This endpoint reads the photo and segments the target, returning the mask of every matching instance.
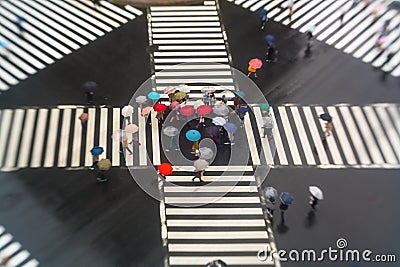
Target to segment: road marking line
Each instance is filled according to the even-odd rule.
[[[36,114],[37,110],[35,109],[28,109],[26,113],[26,116],[23,131],[19,154],[17,167],[20,168],[24,168],[28,166],[28,162],[31,151],[31,147],[33,136],[33,131],[35,124]],[[1,164],[1,159],[0,161],[0,166]]]
[[[54,167],[55,152],[58,134],[58,126],[60,113],[60,109],[52,108],[50,112],[50,121],[48,129],[48,133],[46,145],[44,163],[43,167]]]
[[[212,203],[216,204],[225,203],[256,203],[260,204],[260,200],[258,196],[256,197],[223,197],[219,198],[215,197],[195,197],[197,198],[189,197],[165,197],[165,203],[169,204],[182,203]]]
[[[99,140],[99,146],[102,147],[103,147],[104,151],[99,157],[99,159],[104,159],[108,157],[107,152],[107,141],[110,137],[107,136],[108,112],[108,108],[101,108],[100,111],[100,121]]]
[[[168,246],[169,252],[204,252],[208,253],[212,251],[213,252],[254,252],[256,253],[261,250],[264,249],[266,245],[263,243],[219,243],[215,244],[211,243],[187,244],[179,244],[169,243]]]
[[[168,240],[175,239],[184,239],[193,240],[200,239],[198,240],[205,239],[222,239],[226,240],[233,239],[268,239],[268,235],[266,231],[209,231],[211,232],[203,231],[194,231],[186,232],[182,231],[178,232],[170,231],[168,233]]]
[[[119,166],[120,164],[120,142],[114,138],[112,138],[112,166]],[[120,112],[120,108],[113,108],[113,127],[112,129],[113,133],[118,130],[120,129],[120,116],[121,116]]]
[[[35,168],[37,168],[41,166],[42,158],[43,144],[45,136],[47,119],[48,111],[48,109],[39,109],[38,118],[37,118],[35,135],[31,157],[31,162],[30,167]]]
[[[284,131],[286,135],[289,147],[289,149],[291,152],[292,158],[295,166],[296,165],[301,165],[302,163],[298,150],[289,120],[284,106],[279,106],[278,109],[283,126]]]
[[[93,162],[92,161],[92,155],[90,151],[94,146],[95,123],[96,117],[96,109],[94,108],[89,108],[88,111],[88,118],[86,135],[86,139],[85,158],[85,166],[92,166]]]
[[[277,150],[279,161],[281,165],[288,165],[288,162],[284,148],[280,134],[278,125],[275,117],[274,114],[273,108],[271,108],[270,111],[271,117],[273,121],[273,125],[276,127],[273,127],[273,133],[274,143]],[[274,147],[273,143],[271,146]]]
[[[156,118],[156,113],[153,109],[150,114],[151,118],[152,141],[153,165],[159,165],[161,164],[160,155],[160,147],[159,136],[159,132],[158,128],[159,124],[158,120]]]
[[[397,158],[400,162],[400,138],[393,125],[391,122],[387,112],[385,108],[381,107],[375,107],[377,114],[385,129],[387,135],[394,151],[397,156]]]
[[[216,259],[219,259],[225,262],[228,266],[235,265],[241,266],[252,265],[258,265],[263,266],[270,265],[274,265],[273,261],[270,260],[270,256],[266,261],[261,261],[255,256],[233,256],[215,255],[212,256],[170,256],[169,259],[170,265],[175,265],[190,266],[195,265],[204,266],[204,262],[205,263],[212,261]]]
[[[257,191],[257,187],[255,186],[223,186],[202,186],[198,187],[190,186],[168,186],[167,183],[164,187],[164,192],[166,193],[187,192],[197,193],[216,192],[227,192],[231,193],[236,192],[249,192]],[[189,178],[188,181],[190,181]]]
[[[21,109],[18,109],[14,111],[14,116],[12,120],[12,127],[10,133],[10,138],[9,138],[7,143],[8,143],[7,155],[6,155],[4,167],[7,168],[11,168],[15,167],[19,143],[20,143],[20,139],[22,127],[23,120],[25,111]]]
[[[246,113],[244,117],[244,124],[246,135],[248,141],[250,152],[251,157],[253,166],[261,165],[259,155],[258,153],[254,135],[250,119],[248,113]]]
[[[141,108],[138,108],[138,113],[137,113],[139,124],[139,141],[141,144],[139,147],[139,165],[142,166],[147,165],[147,150],[146,131],[146,121],[145,117],[141,115]]]
[[[238,181],[236,182],[244,181],[248,181],[252,182],[255,181],[254,176],[243,176],[239,175],[235,176],[210,176],[206,175],[208,176],[203,176],[203,180],[207,182],[210,181],[216,182],[229,181]],[[186,182],[190,181],[194,177],[192,176],[176,176],[170,175],[172,176],[167,176],[167,181],[170,182]],[[212,171],[220,171],[214,167],[219,167],[217,166],[210,166],[205,170]],[[194,171],[194,167],[190,166],[189,168],[189,166],[184,170],[187,171]],[[229,168],[234,166],[228,166],[230,167],[225,167],[224,171],[230,171],[233,169]],[[178,168],[174,167],[174,171]],[[244,171],[242,167],[238,166]],[[252,168],[251,171],[253,171]]]
[[[232,220],[224,219],[219,220],[215,219],[213,220],[201,219],[197,220],[193,219],[185,219],[181,220],[177,219],[167,219],[167,226],[170,227],[219,227],[223,226],[228,227],[237,227],[241,226],[252,227],[265,227],[265,223],[264,219],[236,219]]]
[[[166,215],[220,215],[263,215],[263,212],[260,206],[257,208],[166,208]]]
[[[79,118],[83,112],[83,108],[78,108],[75,110],[74,129],[73,142],[71,154],[71,167],[77,167],[81,165],[80,161],[82,145],[82,124]]]
[[[67,166],[69,147],[70,128],[71,122],[71,118],[72,110],[70,109],[64,109],[63,112],[62,122],[62,126],[60,134],[58,161],[57,166],[60,167],[65,167]]]

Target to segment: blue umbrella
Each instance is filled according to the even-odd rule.
[[[196,141],[200,140],[201,136],[201,133],[199,131],[195,130],[188,130],[190,131],[186,132],[186,138],[190,141]]]
[[[275,41],[275,37],[273,35],[267,34],[269,35],[266,35],[264,39],[269,42],[274,42]]]
[[[266,16],[268,14],[268,10],[267,10],[263,7],[259,8],[256,12],[256,14],[257,14],[261,17]]]
[[[224,129],[229,132],[233,133],[237,130],[237,126],[235,124],[228,122],[224,125],[223,124]]]
[[[290,193],[286,192],[282,192],[280,196],[280,199],[282,203],[288,205],[292,203],[294,199],[294,198]]]
[[[102,154],[104,151],[103,147],[98,146],[94,146],[96,147],[93,147],[90,151],[92,155],[96,156]]]
[[[152,100],[158,100],[160,98],[160,94],[157,92],[151,91],[153,92],[148,93],[148,98]]]
[[[248,108],[246,107],[240,107],[238,110],[239,113],[246,114],[244,113],[248,112]]]
[[[323,113],[325,114],[321,114],[320,117],[322,120],[330,122],[332,121],[332,119],[331,115],[327,114],[329,113]]]

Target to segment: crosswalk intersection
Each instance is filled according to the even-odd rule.
[[[0,49],[0,91],[6,90],[58,60],[113,30],[142,14],[140,10],[127,5],[120,7],[106,1],[100,1],[100,5],[95,8],[91,0],[73,0],[59,1],[55,0],[45,1],[23,0],[19,1],[9,0],[2,0],[0,4],[0,41],[3,45]]]
[[[398,26],[400,22],[400,14],[398,10],[388,8],[390,1],[379,0],[373,1],[368,6],[364,5],[362,1],[358,4],[350,0],[295,0],[293,8],[294,12],[290,20],[287,6],[288,0],[227,0],[254,12],[261,8],[268,10],[268,18],[304,33],[314,26],[313,34],[317,40],[322,41],[375,67],[391,73],[395,77],[400,77],[400,29]],[[383,31],[385,31],[386,39],[381,49],[376,46],[377,41]],[[343,26],[341,20],[341,14],[344,14],[343,19]],[[388,23],[386,30],[383,30],[386,23]],[[265,30],[268,31],[268,25]]]

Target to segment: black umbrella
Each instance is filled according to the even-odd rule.
[[[320,117],[322,120],[330,122],[332,121],[332,119],[331,115],[327,114],[329,113],[323,113],[325,114],[321,114]]]
[[[206,265],[206,267],[227,267],[227,264],[221,260],[215,260],[211,262]]]
[[[97,87],[97,83],[93,81],[88,81],[84,83],[82,87],[85,93],[86,92],[92,92],[96,91]]]

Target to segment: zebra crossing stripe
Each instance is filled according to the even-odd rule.
[[[400,159],[400,138],[398,134],[393,126],[388,115],[383,107],[376,107],[377,114],[385,129],[389,140],[392,145],[393,148],[395,148],[394,151],[397,156],[397,159]]]
[[[268,238],[267,231],[229,231],[225,232],[221,231],[214,231],[208,232],[202,231],[180,232],[168,231],[168,239],[184,239],[182,240],[203,239],[211,240],[220,239],[261,239],[263,240]]]
[[[62,123],[60,135],[60,149],[59,154],[58,161],[57,165],[61,167],[66,167],[67,165],[69,141],[70,126],[71,122],[71,118],[72,110],[70,109],[65,109],[63,110]]]
[[[107,141],[108,139],[107,134],[107,130],[108,124],[107,126],[108,118],[108,109],[106,108],[101,108],[100,111],[100,117],[99,142],[99,146],[102,147],[103,147],[104,151],[99,157],[99,159],[103,159],[106,158],[107,152]]]
[[[159,134],[158,125],[159,123],[157,119],[156,118],[156,112],[152,111],[150,115],[151,116],[152,130],[152,140],[153,164],[155,165],[159,165],[161,164],[160,153],[160,148],[159,150],[160,145]]]
[[[33,147],[30,166],[32,168],[39,168],[41,165],[44,139],[45,137],[46,125],[48,110],[46,109],[39,109],[38,116],[36,124],[35,138],[33,143]]]
[[[60,110],[56,108],[52,108],[50,112],[50,119],[49,128],[46,146],[45,153],[44,163],[43,166],[46,167],[50,167],[54,166],[54,161],[56,148],[56,144],[58,132],[58,125],[60,113]]]
[[[298,152],[299,151],[296,144],[292,130],[285,108],[286,107],[279,106],[281,107],[278,107],[279,112],[282,122],[284,131],[289,144],[289,149],[290,149],[294,164],[297,165],[301,165],[302,163],[300,156]]]
[[[264,155],[266,158],[266,163],[269,165],[273,165],[274,163],[272,154],[273,152],[269,143],[268,138],[266,135],[264,138],[261,138],[262,146],[264,154]],[[263,131],[263,124],[261,111],[259,107],[253,107],[253,111],[255,115],[256,121],[258,128],[260,136],[262,136],[264,135]]]
[[[274,124],[275,126],[273,129],[273,135],[278,156],[280,164],[284,165],[288,165],[288,162],[283,145],[281,137],[280,132],[277,126],[277,122],[275,118],[273,108],[271,108],[270,111],[273,122],[273,126]]]
[[[139,116],[138,122],[139,128],[139,141],[141,144],[139,147],[139,164],[140,166],[144,166],[147,165],[147,147],[146,149],[147,144],[145,130],[146,125],[146,121],[144,116]],[[138,108],[138,113],[136,114],[141,114],[141,108]]]
[[[254,166],[261,165],[260,160],[257,148],[253,131],[248,113],[247,112],[244,118],[244,126],[249,146],[252,163]]]
[[[120,148],[120,142],[114,138],[113,137],[112,146],[112,155],[113,153],[112,162],[112,166],[119,166],[120,164],[119,150]],[[120,129],[120,109],[118,108],[113,108],[113,126],[112,130],[113,133],[118,130]]]

